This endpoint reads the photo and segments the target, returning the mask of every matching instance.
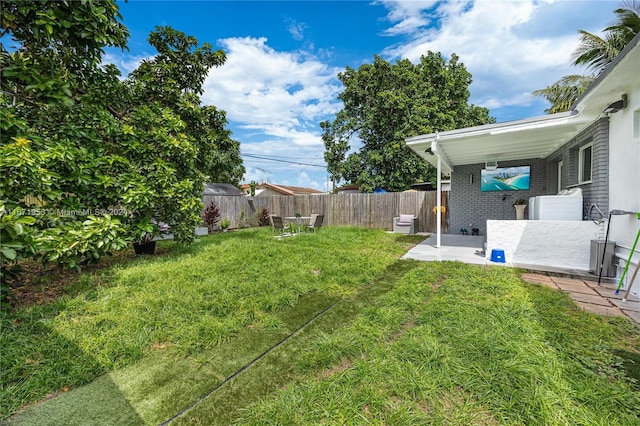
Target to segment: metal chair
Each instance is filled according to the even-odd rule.
[[[320,228],[322,225],[324,217],[324,215],[315,214],[311,214],[310,224],[305,226],[305,230],[311,230],[316,233],[316,229]]]
[[[292,235],[291,232],[291,228],[289,224],[285,224],[281,216],[273,215],[273,213],[270,217],[272,228],[272,235],[279,233],[279,237],[283,237]]]

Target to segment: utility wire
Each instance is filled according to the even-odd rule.
[[[243,157],[246,157],[258,159],[265,161],[269,161],[287,163],[293,164],[300,165],[315,167],[326,168],[326,166],[322,165],[307,163],[305,163],[297,161],[292,161],[272,158],[261,156],[256,155],[244,154]]]
[[[318,158],[319,157],[304,157],[294,156],[272,155],[262,154],[248,153],[241,153],[241,156],[257,156],[275,159],[301,160],[314,160]]]

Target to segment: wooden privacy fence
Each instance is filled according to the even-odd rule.
[[[286,196],[268,196],[251,198],[244,196],[220,196],[206,195],[202,197],[205,208],[213,199],[217,203],[221,215],[220,219],[230,218],[232,228],[238,227],[243,217],[246,222],[254,217],[265,207],[271,215],[294,216],[297,212],[304,216],[309,216],[313,213],[324,214],[324,225],[331,226],[350,225],[378,229],[391,230],[393,218],[402,214],[413,214],[418,217],[419,232],[436,232],[436,191],[421,191],[417,192],[367,194],[334,194]],[[443,191],[441,203],[445,210],[442,216],[442,232],[446,233],[448,229],[448,191]]]

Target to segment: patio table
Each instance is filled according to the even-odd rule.
[[[293,226],[294,224],[297,229],[297,234],[301,234],[301,230],[304,225],[309,224],[311,217],[303,216],[291,216],[289,217],[283,217],[283,221],[284,220],[288,222],[292,225],[292,229],[293,231]]]

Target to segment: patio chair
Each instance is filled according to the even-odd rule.
[[[315,214],[311,214],[310,224],[305,226],[305,230],[310,230],[316,233],[316,229],[320,228],[322,225],[324,217],[324,215]]]
[[[272,228],[272,235],[279,232],[279,237],[283,237],[292,235],[291,230],[290,224],[285,224],[281,216],[273,215],[273,213],[270,217]]]
[[[316,219],[318,215],[319,214],[311,214],[309,222],[305,225],[305,231],[309,228],[315,224]]]
[[[400,217],[394,217],[393,222],[393,232],[396,233],[411,234],[415,234],[418,228],[417,217],[413,215],[409,214],[400,214]]]

